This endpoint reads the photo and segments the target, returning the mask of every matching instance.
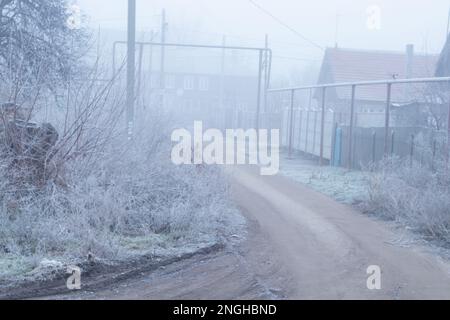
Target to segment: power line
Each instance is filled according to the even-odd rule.
[[[243,40],[261,41],[261,38],[258,38],[254,36],[245,36],[229,33],[206,31],[191,29],[187,28],[183,26],[183,27],[172,26],[171,28],[176,30],[180,30],[189,33],[194,33],[215,36],[225,36],[228,38],[234,38],[238,39]],[[299,43],[291,42],[281,40],[273,39],[275,40],[271,40],[272,45],[273,43],[285,46],[299,47],[304,47],[303,45],[299,45]]]
[[[323,51],[324,51],[324,48],[320,45],[304,36],[304,35],[287,24],[267,10],[252,0],[248,0],[251,4],[264,13],[269,16],[274,20],[298,36],[311,45]]]

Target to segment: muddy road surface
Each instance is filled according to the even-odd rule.
[[[214,253],[198,256],[116,283],[112,286],[91,291],[49,297],[45,299],[450,299],[450,265],[425,248],[415,244],[404,245],[399,241],[400,235],[388,223],[377,221],[308,188],[281,176],[260,176],[257,168],[242,167],[233,169],[230,173],[235,201],[249,222],[245,241]],[[381,290],[371,290],[367,288],[368,266],[379,266],[381,270]]]

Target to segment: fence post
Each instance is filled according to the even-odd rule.
[[[326,95],[326,87],[323,87],[322,96],[322,105],[321,124],[321,128],[320,147],[320,158],[319,165],[321,166],[323,165],[324,155],[324,145],[325,125],[325,121]]]
[[[356,85],[352,85],[351,101],[350,118],[349,128],[348,145],[348,153],[347,158],[348,164],[347,162],[348,169],[352,169],[353,140],[353,132],[355,107],[355,103]]]
[[[280,128],[280,134],[281,138],[280,142],[281,146],[282,147],[286,146],[284,145],[286,134],[285,132],[287,132],[287,124],[285,121],[285,109],[286,108],[282,107],[279,112]]]
[[[289,135],[289,158],[291,158],[292,154],[293,133],[293,129],[294,113],[294,104],[295,90],[291,90],[290,104],[290,116]]]
[[[318,112],[316,109],[314,112],[314,119],[313,136],[313,144],[312,153],[314,156],[314,152],[316,151],[316,146],[317,138],[316,140],[317,134],[317,118]]]
[[[336,151],[337,131],[338,125],[336,121],[333,121],[333,130],[332,137],[331,154],[330,165],[333,166],[335,165]]]
[[[450,100],[449,102],[448,111],[447,134],[447,142],[446,159],[446,164],[448,170],[449,159],[450,157]]]
[[[301,108],[299,111],[300,113],[299,118],[300,116],[299,123],[299,137],[298,140],[299,138],[298,146],[300,152],[301,150],[301,146],[302,130],[303,115],[303,111]]]
[[[385,113],[385,134],[384,151],[384,155],[387,156],[389,148],[389,136],[390,116],[391,97],[392,87],[392,83],[388,83],[387,86],[387,97]]]
[[[376,161],[376,135],[377,137],[376,131],[373,131],[372,136],[372,163],[374,164]]]
[[[307,153],[308,149],[308,144],[310,123],[310,109],[307,109],[306,112],[307,112],[306,125],[305,145],[305,153]]]
[[[394,155],[395,139],[395,130],[392,130],[391,133],[391,151],[390,153],[392,157]]]
[[[433,173],[435,170],[435,160],[436,156],[437,142],[435,138],[433,138],[432,156],[431,165],[431,169]]]

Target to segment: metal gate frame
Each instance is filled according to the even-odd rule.
[[[144,46],[176,47],[216,49],[229,50],[234,50],[255,51],[259,52],[258,77],[257,104],[257,108],[255,118],[256,130],[258,130],[260,125],[260,119],[262,99],[261,93],[262,89],[262,80],[263,60],[264,54],[266,54],[267,60],[267,76],[265,80],[264,91],[264,104],[267,104],[267,97],[270,87],[272,63],[273,54],[270,48],[247,47],[239,46],[208,45],[196,44],[165,43],[153,42],[136,42],[134,43],[140,46],[140,51],[141,53]],[[117,45],[122,44],[127,44],[127,41],[115,41],[113,45],[113,79],[116,75],[116,53]]]

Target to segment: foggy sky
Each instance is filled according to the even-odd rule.
[[[407,43],[414,44],[417,52],[430,53],[439,53],[444,43],[450,4],[449,0],[317,0],[310,1],[298,0],[254,0],[274,15],[309,39],[323,48],[334,46],[337,39],[339,47],[367,49],[403,51]],[[138,16],[138,29],[146,31],[159,29],[160,20],[159,15],[162,8],[166,8],[169,25],[169,34],[180,30],[197,35],[208,36],[219,44],[222,35],[226,35],[228,44],[263,46],[265,33],[269,34],[271,46],[274,50],[275,64],[285,64],[300,68],[312,63],[319,63],[324,51],[315,47],[278,23],[255,7],[247,0],[137,0]],[[94,28],[126,30],[127,0],[77,0],[78,4],[85,13],[91,17],[90,24]],[[381,30],[369,30],[366,25],[367,17],[366,9],[371,5],[378,5],[381,10]]]

